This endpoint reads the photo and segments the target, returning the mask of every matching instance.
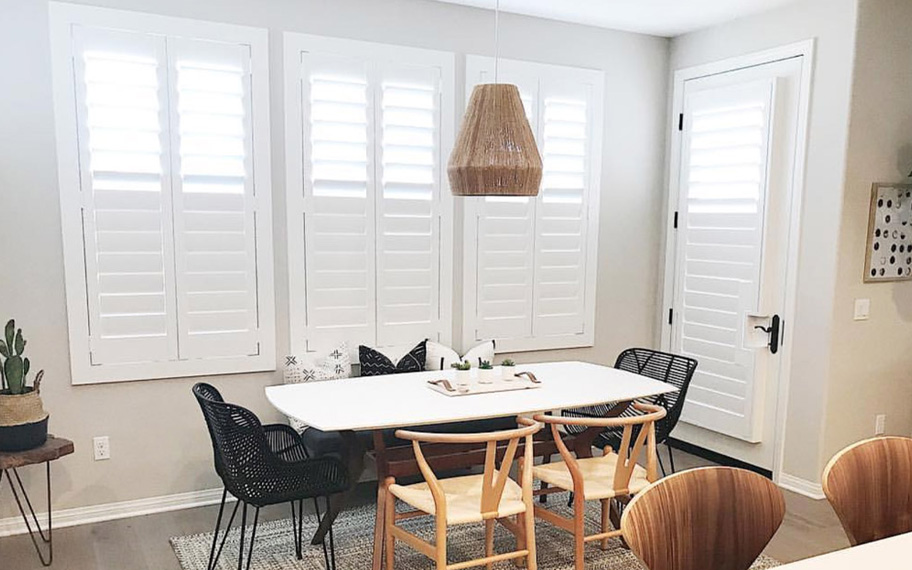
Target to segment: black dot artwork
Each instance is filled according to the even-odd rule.
[[[868,281],[888,281],[900,279],[912,279],[912,237],[908,228],[912,226],[912,185],[898,185],[880,184],[875,186],[873,199],[871,203],[871,228],[868,237],[865,276]]]

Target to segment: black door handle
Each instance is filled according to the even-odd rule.
[[[781,318],[777,313],[771,319],[769,328],[758,325],[753,328],[761,330],[769,335],[769,339],[768,346],[771,353],[776,354],[779,348],[780,340]]]

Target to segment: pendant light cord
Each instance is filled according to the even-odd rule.
[[[500,0],[495,0],[495,14],[494,53],[495,51],[494,60],[494,83],[498,83],[498,70],[499,48],[499,12]]]

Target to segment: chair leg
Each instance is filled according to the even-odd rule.
[[[603,499],[601,502],[601,532],[604,533],[609,531],[610,521],[610,499]],[[609,543],[609,539],[605,538],[600,541],[600,546],[603,551],[608,549]]]
[[[529,508],[523,515],[523,524],[525,525],[523,534],[524,540],[524,548],[528,550],[529,554],[527,555],[526,562],[527,570],[537,570],[537,556],[535,530],[535,519],[534,512]]]
[[[332,526],[330,526],[329,531],[329,537],[330,547],[329,547],[331,558],[331,566],[332,570],[336,570],[336,559],[334,543],[334,535]],[[325,499],[326,503],[326,511],[328,517],[330,508],[330,497],[326,495]],[[324,543],[324,549],[325,547],[325,541]]]
[[[676,469],[674,461],[673,450],[672,452],[672,447],[668,441],[666,441],[666,445],[669,455],[670,464],[671,472],[672,474],[676,473]]]
[[[585,530],[584,526],[585,522],[585,500],[580,496],[575,496],[573,504],[573,525],[574,553],[574,566],[575,570],[584,570],[585,562]]]
[[[256,534],[258,523],[259,511],[259,507],[256,507],[255,509],[253,525],[251,533],[249,550],[248,552],[246,569],[250,570],[254,548]]]
[[[485,556],[489,557],[493,555],[494,548],[494,533],[496,521],[493,519],[485,520]],[[493,570],[493,563],[488,563],[486,566],[487,570]]]
[[[445,518],[435,516],[435,525],[436,529],[435,538],[435,554],[436,570],[447,570],[447,528]]]
[[[300,516],[299,512],[300,508],[296,509],[296,502],[292,500],[290,503],[292,515],[292,528],[294,540],[296,560],[302,560],[302,534],[299,530],[300,525],[298,521]],[[302,501],[296,501],[300,505]]]
[[[661,457],[661,452],[660,454],[657,449],[656,454],[656,455],[662,474],[663,478],[667,476],[667,474],[664,463]]]
[[[517,526],[516,541],[516,550],[523,550],[527,548],[526,531],[526,524],[525,513],[521,514],[516,514],[514,522]],[[518,558],[513,561],[515,566],[518,568],[522,568],[527,566],[527,560],[520,558]]]
[[[385,509],[384,520],[385,543],[384,547],[386,567],[385,570],[394,570],[395,558],[395,537],[393,533],[393,528],[395,525],[395,496],[391,493],[387,492],[385,498],[385,503],[382,507]]]
[[[242,570],[243,566],[245,533],[246,532],[247,512],[247,505],[245,502],[242,507],[242,514],[240,532],[240,539],[239,546],[237,570]]]
[[[236,503],[230,517],[220,546],[216,549],[218,542],[220,528],[223,517],[225,504],[227,499],[227,489],[224,489],[216,524],[209,558],[207,566],[207,570],[214,570],[216,564],[226,540],[240,503]]]

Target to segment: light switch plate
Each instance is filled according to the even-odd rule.
[[[854,309],[854,320],[858,321],[867,320],[870,318],[870,306],[871,304],[870,299],[856,299]]]

